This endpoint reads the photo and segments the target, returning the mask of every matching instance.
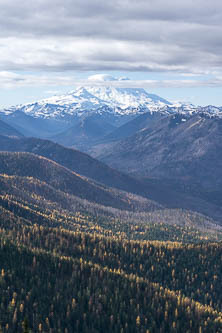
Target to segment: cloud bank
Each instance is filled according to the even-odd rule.
[[[24,72],[31,71],[46,72],[92,71],[157,72],[170,72],[182,74],[213,75],[221,75],[222,59],[222,2],[218,0],[207,2],[203,0],[168,0],[114,0],[109,2],[98,0],[35,0],[31,5],[29,0],[1,0],[0,5],[1,18],[0,27],[0,71],[7,72],[19,71]]]

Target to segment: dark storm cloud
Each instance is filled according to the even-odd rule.
[[[110,1],[94,0],[38,0],[31,2],[27,0],[0,0],[0,7],[1,18],[0,23],[0,69],[5,70],[50,70],[54,71],[85,70],[174,71],[189,73],[203,73],[207,70],[220,72],[222,44],[222,2],[216,0],[209,2],[202,0],[168,0],[114,0]]]

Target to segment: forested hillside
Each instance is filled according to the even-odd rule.
[[[1,152],[0,157],[0,327],[0,333],[55,332],[67,333],[138,332],[146,333],[171,332],[222,332],[222,300],[220,291],[222,266],[222,228],[211,219],[197,213],[180,209],[168,209],[155,202],[134,194],[106,187],[74,172],[48,159],[29,153],[17,153]]]
[[[34,223],[57,226],[61,225],[73,230],[86,228],[84,223],[75,224],[76,216],[81,215],[88,216],[87,223],[91,222],[92,229],[96,225],[100,225],[103,235],[106,230],[113,233],[124,233],[125,237],[132,239],[145,239],[184,240],[204,238],[215,240],[220,239],[222,228],[212,220],[203,215],[190,211],[178,209],[167,209],[155,202],[133,194],[105,187],[75,173],[45,158],[33,154],[23,153],[7,153],[0,153],[0,173],[0,203],[2,207],[16,216],[30,220]],[[173,227],[181,228],[175,233]],[[151,235],[153,231],[155,236]]]
[[[76,173],[50,160],[40,156],[28,153],[18,153],[0,152],[0,174],[18,177],[28,178],[26,183],[32,183],[31,178],[39,180],[44,185],[46,184],[50,186],[55,190],[63,192],[96,203],[111,207],[130,210],[133,209],[133,201],[138,202],[138,208],[141,202],[145,209],[146,210],[151,206],[161,207],[156,203],[154,203],[144,198],[139,199],[136,195],[130,201],[130,197],[124,192],[108,188]],[[147,203],[147,209],[145,207]]]
[[[114,169],[84,153],[74,149],[64,147],[51,141],[34,138],[27,138],[9,137],[0,135],[0,150],[4,151],[19,152],[26,152],[45,157],[78,174],[85,177],[90,178],[94,181],[101,183],[107,187],[113,187],[124,191],[133,193],[151,200],[168,209],[181,209],[203,214],[212,218],[216,221],[221,223],[222,209],[220,203],[221,201],[220,190],[216,191],[212,188],[208,191],[200,186],[196,182],[187,185],[183,182],[174,181],[167,179],[146,178],[141,181]],[[144,115],[138,118],[140,124],[142,123],[140,118],[144,119]],[[113,201],[109,201],[110,206]]]
[[[34,332],[179,332],[222,332],[221,294],[220,292],[222,248],[220,243],[204,243],[197,245],[185,245],[181,243],[147,242],[129,241],[121,239],[68,231],[56,228],[46,228],[38,225],[28,226],[16,223],[1,229],[1,245],[0,252],[1,272],[0,283],[1,305],[1,326],[2,332],[24,332],[24,325]]]

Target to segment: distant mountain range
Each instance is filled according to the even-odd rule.
[[[211,117],[222,118],[222,108],[213,106],[201,107],[195,106],[191,104],[184,104],[180,103],[174,104],[154,94],[150,94],[141,88],[117,88],[110,86],[88,86],[81,87],[64,95],[51,97],[43,100],[21,105],[13,106],[0,111],[0,119],[12,127],[22,135],[49,139],[67,146],[71,146],[88,152],[88,147],[104,141],[104,138],[118,137],[119,127],[127,123],[141,115],[147,114],[151,119],[174,114],[192,115],[203,113]],[[141,128],[144,127],[141,123]]]
[[[157,110],[165,106],[171,105],[171,103],[156,95],[147,93],[144,89],[139,88],[137,89],[106,87],[95,87],[80,87],[73,91],[64,95],[51,97],[43,100],[27,104],[14,106],[8,108],[0,111],[0,119],[13,127],[22,134],[26,136],[33,136],[41,138],[47,138],[68,146],[73,146],[85,150],[87,146],[99,140],[103,137],[110,133],[118,127],[139,115],[150,110]]]
[[[1,116],[11,116],[18,112],[22,112],[27,115],[35,118],[60,120],[69,121],[76,117],[81,118],[86,116],[110,114],[121,117],[124,116],[132,116],[147,112],[160,112],[165,114],[180,113],[192,113],[203,112],[212,116],[222,116],[222,107],[218,107],[210,105],[205,107],[195,106],[191,104],[173,103],[157,95],[148,93],[144,88],[116,88],[112,86],[87,86],[85,87],[79,87],[75,90],[63,95],[54,96],[49,98],[21,105],[12,106],[8,108],[1,110]]]

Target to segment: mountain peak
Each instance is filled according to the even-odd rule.
[[[66,115],[78,115],[89,112],[97,113],[98,109],[100,113],[104,107],[104,113],[108,107],[113,114],[126,115],[135,115],[146,110],[155,111],[166,105],[171,105],[171,103],[164,99],[154,94],[150,94],[142,88],[124,88],[114,87],[110,82],[110,85],[104,84],[96,84],[96,82],[100,82],[123,81],[128,79],[126,77],[118,78],[105,74],[98,74],[90,77],[88,81],[92,85],[82,86],[77,88],[69,93],[59,96],[58,95],[35,102],[18,106],[15,106],[2,111],[5,115],[6,113],[10,114],[16,111],[21,111],[29,115],[39,118],[58,118],[63,117]]]

